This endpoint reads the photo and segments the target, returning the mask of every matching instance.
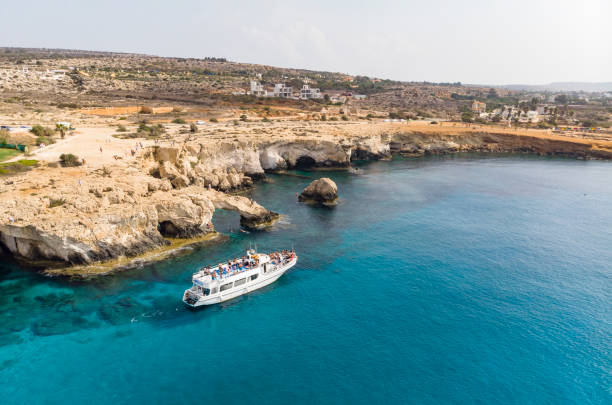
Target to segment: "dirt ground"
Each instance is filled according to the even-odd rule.
[[[347,136],[361,136],[406,131],[417,131],[424,134],[459,134],[488,132],[560,140],[570,140],[579,143],[590,144],[599,149],[612,150],[612,140],[597,140],[554,134],[551,130],[518,129],[457,123],[441,122],[435,125],[422,121],[401,122],[367,121],[332,122],[287,120],[270,123],[254,122],[241,123],[237,126],[231,122],[209,123],[200,126],[197,134],[188,134],[185,125],[175,124],[165,124],[166,133],[156,141],[151,139],[138,138],[132,139],[120,139],[114,136],[118,133],[116,127],[101,123],[80,127],[64,139],[58,139],[57,143],[39,148],[32,148],[29,158],[49,162],[57,162],[62,153],[72,153],[85,161],[85,167],[96,168],[111,164],[135,162],[132,152],[137,156],[140,149],[147,146],[180,144],[183,140],[191,136],[201,137],[211,142],[222,140],[246,140],[258,138],[272,141],[298,136],[302,133],[312,133],[322,140],[332,140]],[[137,126],[127,126],[127,133],[134,133]],[[13,161],[22,157],[18,156],[8,160]]]

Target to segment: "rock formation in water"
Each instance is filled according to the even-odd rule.
[[[299,201],[321,203],[327,205],[331,205],[336,202],[338,195],[337,193],[338,189],[336,184],[330,178],[321,178],[311,182],[302,192],[298,197]]]

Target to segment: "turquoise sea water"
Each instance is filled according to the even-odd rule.
[[[526,157],[464,156],[366,163],[360,176],[344,172],[299,172],[308,177],[270,176],[274,183],[258,185],[251,195],[266,207],[286,215],[271,231],[246,234],[238,232],[238,216],[229,212],[215,217],[217,229],[232,233],[227,241],[160,263],[84,282],[47,278],[5,261],[0,264],[0,401],[5,404],[248,404],[356,403],[431,404],[612,404],[612,163]],[[227,303],[197,311],[186,310],[179,299],[197,267],[240,254],[253,241],[262,251],[286,248],[294,244],[299,256],[298,265],[273,285]],[[336,208],[316,208],[297,203],[295,194],[316,177],[331,176],[339,185],[341,202]]]

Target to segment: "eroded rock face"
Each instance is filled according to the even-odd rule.
[[[390,155],[389,143],[377,136],[357,138],[349,142],[344,140],[339,142],[307,138],[306,139],[269,142],[264,140],[255,141],[251,143],[222,141],[211,145],[203,140],[192,140],[180,146],[170,147],[156,147],[152,154],[157,166],[151,167],[150,172],[158,173],[161,178],[170,180],[175,188],[183,188],[190,184],[194,184],[222,191],[232,191],[252,186],[252,179],[263,177],[265,172],[294,168],[327,167],[348,167],[353,159],[376,159]]]
[[[337,199],[338,195],[337,193],[338,189],[336,184],[330,178],[320,178],[310,183],[302,192],[298,197],[299,201],[312,202],[317,202],[325,204],[333,204]]]
[[[214,190],[207,190],[206,195],[214,205],[214,208],[231,210],[239,212],[241,217],[241,224],[246,227],[251,228],[257,228],[272,222],[278,218],[279,214],[273,212],[266,209],[255,201],[245,197],[228,195]]]
[[[0,183],[0,246],[6,252],[30,260],[53,260],[68,264],[80,264],[115,258],[122,255],[132,256],[167,243],[163,236],[192,236],[212,231],[211,219],[216,208],[239,211],[243,226],[255,227],[273,220],[279,216],[246,197],[228,195],[223,192],[250,186],[253,178],[263,176],[265,171],[308,166],[348,166],[351,160],[385,158],[392,152],[414,156],[462,151],[505,152],[525,152],[587,158],[612,159],[611,149],[574,140],[547,139],[530,136],[518,136],[501,132],[476,132],[459,129],[455,132],[418,131],[387,126],[374,134],[368,126],[368,135],[326,134],[301,126],[289,129],[291,133],[280,136],[271,131],[263,135],[224,140],[202,138],[147,150],[142,160],[128,164],[117,162],[106,171],[94,170],[88,172],[75,168],[37,168],[25,175]],[[301,200],[330,204],[337,198],[337,187],[330,179],[319,179],[303,190]],[[325,131],[335,131],[331,125]]]
[[[164,236],[181,237],[191,237],[214,231],[211,220],[216,207],[238,211],[248,224],[257,224],[269,221],[276,215],[246,197],[231,196],[221,192],[194,185],[186,185],[181,188],[173,188],[167,179],[157,179],[136,168],[113,168],[111,178],[95,172],[84,175],[79,170],[71,168],[33,171],[28,176],[9,184],[0,182],[0,244],[5,252],[29,261],[53,261],[69,264],[84,264],[111,259],[121,256],[134,256],[166,244]]]
[[[214,207],[210,200],[205,197],[202,193],[203,190],[194,188],[181,192],[165,192],[159,191],[151,196],[151,200],[155,202],[155,206],[158,216],[158,229],[164,236],[181,237],[193,237],[212,230],[211,220],[214,212]]]

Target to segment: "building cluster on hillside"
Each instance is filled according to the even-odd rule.
[[[8,83],[15,81],[31,79],[38,80],[59,80],[64,79],[69,71],[64,69],[44,70],[29,69],[27,66],[19,69],[0,69],[0,83]]]
[[[294,92],[293,87],[287,86],[283,83],[276,83],[272,91],[268,91],[262,84],[255,80],[250,80],[250,90],[246,93],[259,97],[274,97],[298,99],[306,100],[311,99],[321,99],[323,96],[318,88],[311,88],[308,84],[304,84],[298,92]]]
[[[324,98],[324,94],[317,88],[311,87],[309,83],[313,80],[303,79],[304,84],[301,89],[295,90],[290,86],[286,86],[285,83],[279,83],[275,84],[273,90],[268,90],[259,82],[255,80],[250,80],[250,90],[241,94],[246,94],[258,97],[271,97],[286,98],[298,100],[315,100]],[[327,94],[332,102],[345,102],[349,96],[350,97],[356,100],[361,100],[366,98],[366,95],[354,94],[351,92],[346,92],[339,94],[332,93]]]

